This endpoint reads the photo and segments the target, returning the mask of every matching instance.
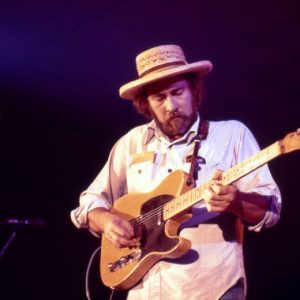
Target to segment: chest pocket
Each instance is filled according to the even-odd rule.
[[[154,151],[148,151],[146,152],[139,153],[131,155],[131,161],[127,170],[127,178],[128,192],[148,192],[155,188],[155,161],[156,155]]]

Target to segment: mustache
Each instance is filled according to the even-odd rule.
[[[186,115],[183,114],[179,112],[173,111],[171,112],[169,112],[168,115],[167,114],[169,120],[171,120],[171,119],[180,117],[181,118],[186,118]]]

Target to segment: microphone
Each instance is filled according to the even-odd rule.
[[[22,228],[23,227],[29,227],[42,228],[46,225],[45,224],[44,220],[40,219],[33,218],[31,219],[7,219],[3,221],[0,222],[0,225],[9,225],[9,226]]]

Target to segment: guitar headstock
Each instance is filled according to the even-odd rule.
[[[282,154],[291,152],[296,150],[300,150],[300,127],[297,131],[287,134],[283,139],[279,141],[280,149],[280,151]]]

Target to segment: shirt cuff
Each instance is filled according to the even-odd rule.
[[[74,224],[77,228],[89,228],[88,223],[87,216],[89,211],[98,207],[106,208],[107,209],[111,209],[111,205],[105,200],[101,199],[100,200],[98,196],[91,194],[82,194],[80,199],[81,205],[75,209],[71,211],[71,219]]]
[[[270,227],[274,225],[279,221],[280,217],[281,204],[279,202],[278,204],[277,197],[275,196],[270,196],[268,197],[270,202],[269,208],[266,212],[265,216],[264,217],[258,224],[252,225],[248,225],[248,230],[258,232],[263,228],[266,227]]]

